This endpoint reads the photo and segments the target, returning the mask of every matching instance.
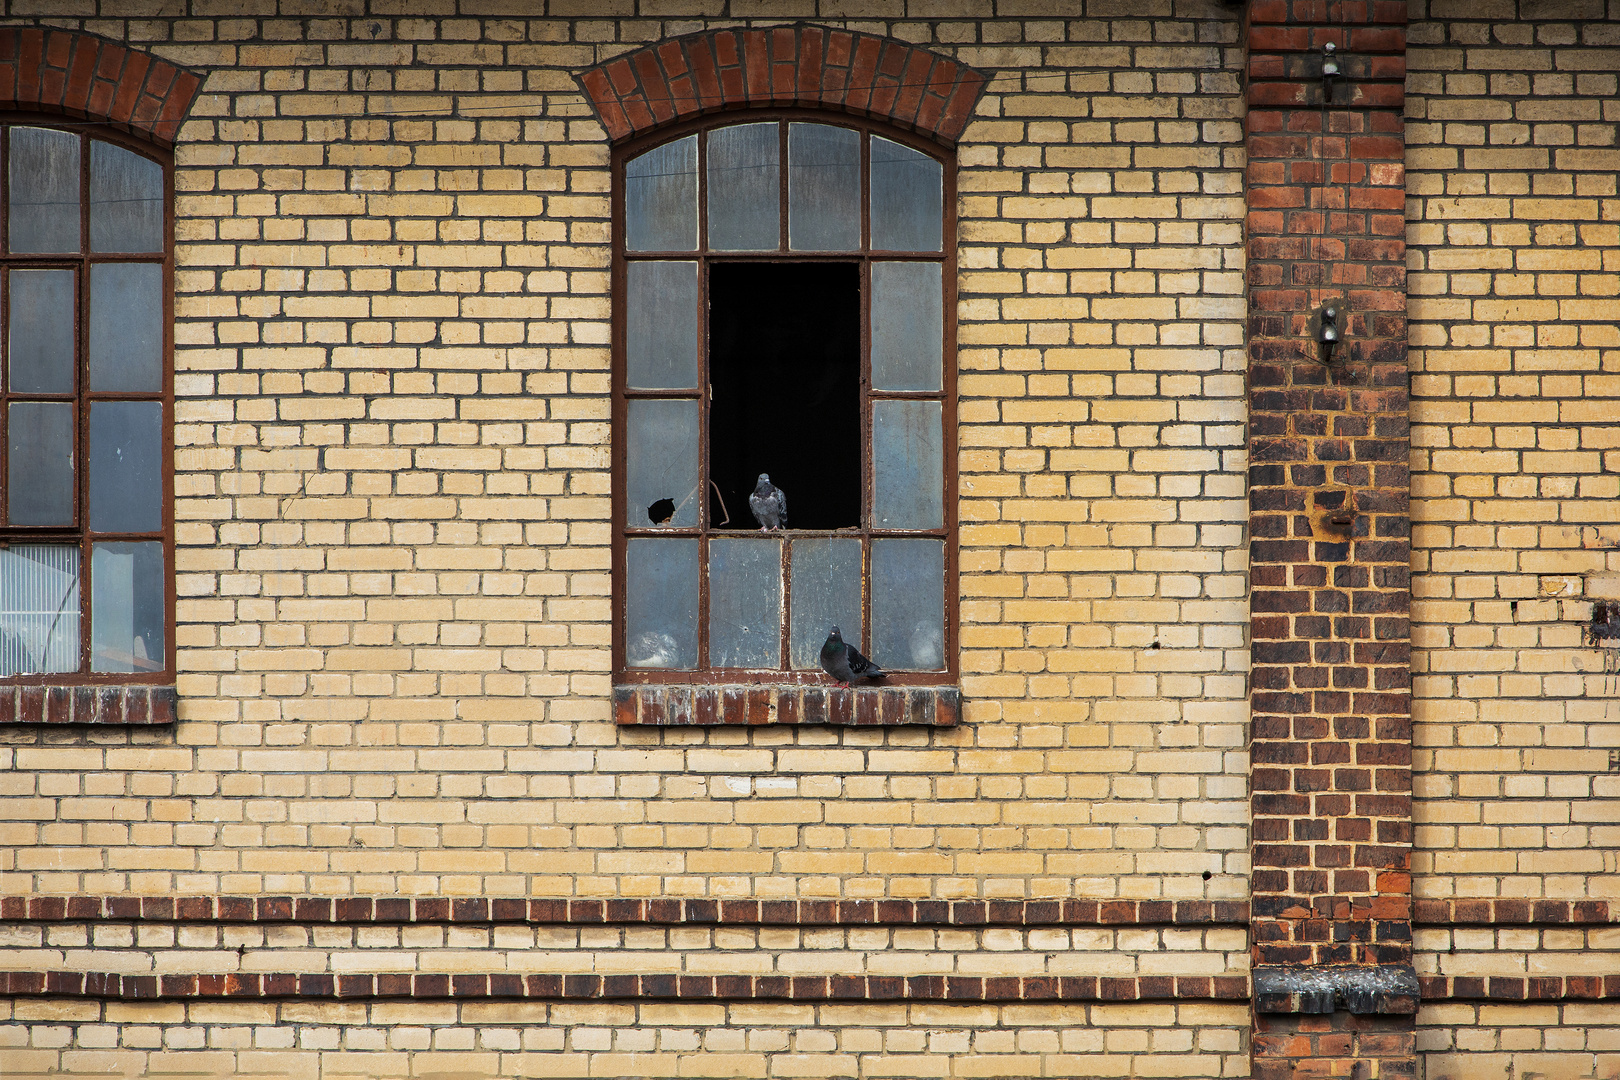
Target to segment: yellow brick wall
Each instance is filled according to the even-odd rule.
[[[348,894],[1243,897],[1246,873],[1243,312],[1239,12],[1212,2],[1097,5],[1089,18],[1061,6],[1004,16],[825,12],[792,3],[770,4],[771,17],[812,18],[916,41],[995,75],[959,150],[963,727],[937,730],[617,730],[609,720],[609,175],[607,143],[571,80],[581,66],[702,25],[706,7],[665,4],[654,18],[499,16],[367,15],[344,4],[233,4],[231,15],[94,17],[86,0],[57,0],[58,22],[123,39],[207,74],[177,151],[176,463],[181,724],[169,731],[7,731],[1,892]]]
[[[1424,1006],[1418,1013],[1418,1045],[1423,1065],[1422,1080],[1592,1080],[1614,1076],[1620,1069],[1620,1009],[1613,1004],[1592,1002],[1565,1004],[1503,1004],[1461,1003]]]
[[[1148,1076],[1206,1080],[1247,1075],[1245,1005],[1012,1005],[1002,1006],[455,1003],[69,1003],[35,1000],[0,1006],[6,1080],[27,1080],[60,1075],[231,1078],[311,1077],[398,1080],[420,1077],[717,1077]]]
[[[1415,888],[1420,896],[1599,898],[1620,897],[1620,775],[1611,756],[1620,746],[1620,685],[1603,674],[1604,656],[1581,641],[1593,599],[1620,596],[1620,92],[1620,25],[1601,3],[1428,0],[1427,18],[1410,26],[1407,141],[1412,353],[1416,822]],[[1462,960],[1441,950],[1419,964],[1449,974]]]

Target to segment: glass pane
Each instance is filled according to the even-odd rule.
[[[782,623],[782,541],[774,539],[740,538],[715,538],[709,546],[709,666],[735,668],[777,668],[780,664],[780,638]]]
[[[942,251],[943,168],[941,163],[925,154],[875,135],[871,141],[870,211],[873,249],[900,251]]]
[[[40,128],[13,127],[10,134],[10,157],[9,244],[12,253],[65,253],[80,251],[80,138],[70,133]]]
[[[166,663],[163,550],[161,542],[113,542],[92,544],[91,587],[91,670],[97,672],[139,672],[162,671]]]
[[[12,544],[0,550],[0,676],[70,672],[79,671],[80,594],[79,589],[80,549],[73,545]]]
[[[862,558],[861,541],[854,539],[807,538],[794,541],[792,546],[790,651],[791,667],[802,670],[815,669],[819,664],[819,651],[833,625],[838,626],[845,641],[865,652],[862,634]]]
[[[96,532],[153,532],[162,528],[161,499],[161,403],[155,401],[115,402],[95,402],[90,407],[89,472],[89,528]]]
[[[714,250],[777,250],[779,246],[780,201],[780,166],[779,127],[774,122],[723,128],[710,132],[707,157],[709,249]]]
[[[9,405],[7,438],[9,454],[7,476],[9,524],[21,526],[68,526],[74,524],[74,406],[68,403],[14,402]]]
[[[91,266],[89,365],[91,390],[102,391],[158,392],[161,388],[162,308],[162,266],[152,263],[106,263]]]
[[[941,670],[944,666],[944,546],[940,540],[880,538],[872,541],[872,650],[867,654],[881,666],[893,670]]]
[[[698,381],[698,271],[696,262],[632,262],[627,265],[626,360],[628,386],[638,389],[696,388]]]
[[[116,145],[93,139],[91,143],[90,198],[91,251],[99,252],[138,253],[162,251],[163,231],[163,194],[162,169],[157,163]]]
[[[690,528],[697,524],[699,507],[698,432],[699,402],[689,399],[667,400],[633,400],[627,403],[627,439],[626,444],[628,483],[626,521],[631,528],[663,524]]]
[[[631,668],[690,669],[696,667],[698,650],[698,541],[694,538],[648,539],[629,539],[626,550],[625,615],[626,663]]]
[[[72,393],[74,384],[74,330],[75,316],[74,271],[66,269],[18,269],[10,273],[9,388],[14,393]]]
[[[880,529],[934,529],[943,527],[943,478],[942,407],[939,401],[874,401],[873,406],[873,436],[874,490],[873,527]]]
[[[697,136],[693,135],[655,148],[627,162],[625,188],[625,235],[627,250],[688,251],[697,247]]]
[[[860,186],[860,134],[854,130],[818,124],[796,123],[789,126],[789,233],[791,249],[811,251],[847,251],[860,249],[861,225]]]
[[[871,350],[873,388],[894,391],[939,391],[942,387],[943,319],[942,268],[939,263],[908,263],[889,262],[872,264]]]

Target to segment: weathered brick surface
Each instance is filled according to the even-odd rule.
[[[1404,12],[1375,5],[1353,31],[1328,18],[1324,4],[1253,4],[1250,13],[1249,209],[1250,499],[1253,637],[1251,777],[1256,962],[1271,964],[1371,964],[1409,961],[1410,727],[1408,685],[1408,500],[1401,101]],[[1343,340],[1329,360],[1311,333],[1311,314],[1331,300],[1344,301]],[[1326,88],[1309,78],[1319,70],[1324,42],[1344,52],[1349,84]]]
[[[585,1075],[714,1077],[932,1075],[945,1070],[1004,1076],[1085,1075],[1095,1061],[1112,1074],[1214,1080],[1243,1074],[1247,1012],[1242,1004],[1020,1004],[668,1003],[391,1001],[120,1003],[28,1000],[17,1003],[6,1029],[21,1038],[6,1048],[7,1076],[180,1074],[207,1077],[333,1075],[385,1080],[421,1075],[422,1068],[463,1075],[580,1077]]]
[[[1616,685],[1604,675],[1604,654],[1582,640],[1595,601],[1620,595],[1620,476],[1616,416],[1620,414],[1620,224],[1616,26],[1591,5],[1495,4],[1475,12],[1435,11],[1413,26],[1409,155],[1414,421],[1414,708],[1418,746],[1417,859],[1420,894],[1441,898],[1604,899],[1620,894],[1616,868]]]
[[[295,17],[242,11],[234,18],[159,18],[122,24],[130,42],[206,77],[176,150],[179,724],[172,733],[6,731],[19,816],[1,881],[9,892],[610,896],[1240,898],[1246,893],[1240,134],[1236,18],[900,21],[874,28],[971,68],[1001,71],[959,142],[962,722],[947,730],[615,727],[609,674],[608,181],[606,137],[572,75],[694,28],[682,21]]]
[[[6,728],[0,890],[16,895],[252,898],[253,902],[361,898],[856,901],[1084,899],[1117,904],[1242,901],[1247,894],[1240,20],[1230,9],[1016,13],[772,10],[750,25],[686,3],[651,13],[599,4],[495,14],[266,4],[127,13],[61,0],[52,24],[106,35],[201,75],[205,85],[176,141],[176,321],[179,721],[171,730]],[[804,38],[764,23],[801,17],[830,24],[823,56],[885,36],[870,88],[846,83],[840,106],[951,137],[972,69],[992,77],[955,144],[957,167],[961,708],[953,727],[617,726],[610,680],[610,139],[574,78],[592,67],[624,79],[620,100],[677,62],[668,39],[711,30],[719,77]],[[525,1063],[534,1072],[937,1073],[1231,1075],[1242,1071],[1242,1017],[1177,1000],[1035,1024],[987,1007],[958,1029],[913,1039],[910,1013],[850,1037],[828,1030],[660,1035],[638,1018],[529,1033],[601,1059]],[[1010,926],[701,928],[719,943],[700,974],[827,978],[829,957],[854,971],[856,952],[818,947],[826,934],[885,935],[871,951],[929,978],[1045,977],[1048,952],[1075,977],[1211,994],[1244,974],[1240,926]],[[500,1061],[431,1058],[490,1037],[470,1024],[399,1037],[382,1025],[314,1034],[279,1016],[239,1045],[384,1047],[405,1071],[498,1074]],[[570,954],[639,978],[672,971],[689,927],[579,928]],[[20,1046],[72,1069],[148,1036],[133,1017]],[[90,973],[128,924],[50,924],[37,948],[74,957],[39,970]],[[368,937],[397,927],[327,924],[319,933],[356,933],[331,975],[378,975]],[[554,926],[413,923],[410,934],[532,935],[536,954]],[[182,978],[238,962],[234,933],[293,934],[299,923],[240,924]],[[411,974],[491,976],[495,944]],[[816,1055],[856,1043],[914,1059],[861,1066]],[[217,1070],[310,1072],[307,1061],[232,1058]],[[660,1041],[691,1055],[628,1064],[609,1055]],[[730,1065],[719,1054],[751,1038],[757,1059]],[[139,934],[190,932],[186,923],[140,923]],[[804,102],[799,69],[777,100]],[[380,1076],[396,1066],[368,1058],[353,1071]],[[952,97],[930,80],[956,70]]]
[[[1586,1080],[1613,1075],[1620,1067],[1620,1002],[1532,1003],[1528,1004],[1463,1002],[1423,1006],[1418,1015],[1418,1048],[1425,1061],[1425,1080],[1469,1080],[1480,1076],[1545,1077],[1549,1080]]]

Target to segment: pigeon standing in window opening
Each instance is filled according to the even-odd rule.
[[[771,484],[768,474],[761,473],[758,478],[758,483],[749,498],[749,504],[752,514],[761,526],[761,531],[779,530],[786,525],[787,518],[785,493]]]
[[[819,659],[820,667],[846,687],[855,679],[881,679],[886,675],[881,668],[843,640],[838,627],[834,625],[821,649]]]

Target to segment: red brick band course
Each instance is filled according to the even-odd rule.
[[[898,40],[815,25],[800,24],[759,30],[721,29],[670,39],[615,58],[580,73],[579,82],[612,141],[620,142],[669,124],[716,112],[752,107],[795,106],[841,111],[883,120],[951,145],[961,136],[988,81],[988,76],[953,60]]]
[[[1247,901],[1160,900],[727,900],[684,898],[610,899],[443,897],[142,896],[0,896],[0,922],[75,922],[108,921],[337,924],[512,923],[568,925],[629,924],[677,925],[694,924],[832,926],[890,925],[989,926],[1050,926],[1246,925],[1251,911]],[[1620,922],[1620,907],[1608,900],[1420,899],[1414,902],[1412,924],[1432,927],[1602,925]]]
[[[564,974],[358,974],[262,973],[126,975],[105,972],[0,972],[5,990],[13,995],[82,997],[125,1000],[300,998],[520,998],[554,1000],[623,999],[844,1001],[1049,1002],[1123,1002],[1181,1000],[1248,1000],[1248,981],[1244,976],[1159,976],[1137,977],[1051,976],[981,977],[945,976],[618,975]]]
[[[792,900],[449,898],[155,896],[0,897],[0,922],[75,922],[114,921],[334,924],[488,923],[576,925],[627,924],[678,925],[703,924],[785,926],[1053,926],[1242,925],[1248,921],[1248,905],[1240,901],[1105,901],[1064,899],[1026,901]]]
[[[1191,1000],[1247,1001],[1251,994],[1246,976],[1155,976],[1133,977],[1051,976],[982,977],[936,976],[627,975],[488,973],[473,974],[409,973],[359,974],[305,973],[256,973],[139,975],[58,971],[0,971],[0,991],[17,996],[59,996],[122,1000],[309,998],[529,999],[552,1000],[629,999],[842,1001],[1051,1002],[1125,1002]],[[1423,1001],[1568,1002],[1620,1000],[1620,976],[1564,977],[1426,977],[1421,980]]]
[[[200,76],[152,55],[93,35],[64,30],[0,27],[0,109],[49,112],[105,122],[172,147],[180,127],[201,85]]]

